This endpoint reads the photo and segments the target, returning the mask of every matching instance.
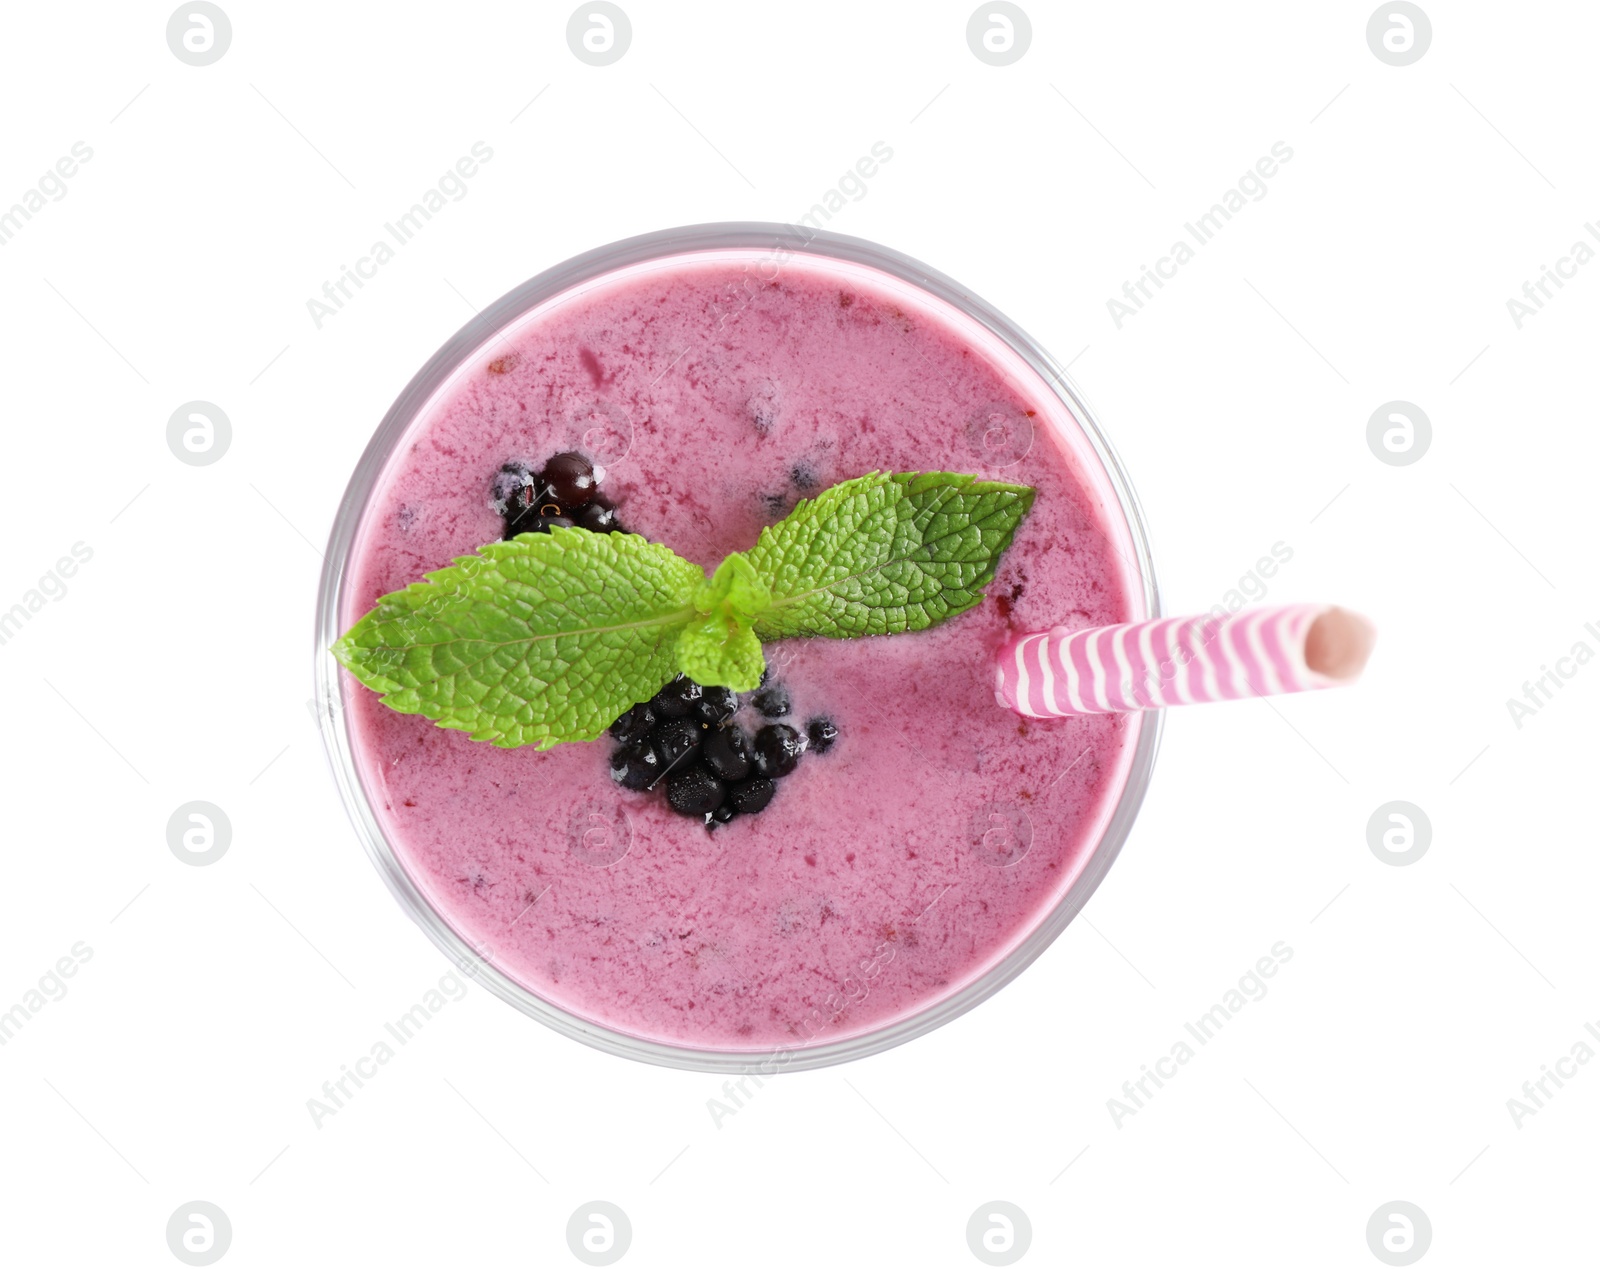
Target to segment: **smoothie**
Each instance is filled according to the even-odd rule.
[[[829,723],[761,812],[711,827],[613,779],[614,740],[503,750],[390,709],[347,677],[348,727],[361,781],[391,848],[429,903],[485,960],[549,1004],[617,1033],[695,1050],[750,1053],[831,1043],[877,1030],[944,1000],[989,970],[1050,912],[1088,861],[1126,779],[1139,720],[1119,715],[1028,721],[994,703],[990,655],[1013,631],[1131,621],[1145,616],[1126,523],[1101,466],[1063,404],[1014,351],[956,308],[885,272],[841,261],[724,249],[682,254],[612,272],[539,305],[489,338],[430,399],[379,477],[355,540],[341,618],[348,627],[378,600],[506,532],[495,481],[508,462],[535,469],[558,453],[586,454],[620,525],[706,567],[745,547],[803,497],[868,471],[951,471],[1033,486],[1038,493],[980,606],[931,630],[888,637],[792,640],[767,645],[770,683],[780,689],[787,724]],[[767,721],[747,696],[738,716],[753,731]]]

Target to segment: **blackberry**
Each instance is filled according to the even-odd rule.
[[[504,516],[510,511],[512,502],[523,490],[536,483],[531,469],[524,463],[513,461],[504,463],[493,479],[491,487],[491,501],[496,512]]]
[[[726,796],[726,805],[743,814],[756,814],[765,808],[772,800],[776,787],[771,779],[758,776],[740,782],[729,787]]]
[[[775,684],[761,688],[752,698],[752,703],[756,710],[766,717],[774,719],[783,717],[790,713],[792,704],[788,691],[780,685]]]
[[[758,690],[747,699],[725,686],[704,686],[681,673],[662,686],[650,700],[633,705],[614,721],[608,731],[619,743],[611,758],[612,777],[625,788],[648,790],[664,784],[668,804],[679,814],[702,819],[708,830],[765,809],[775,795],[776,781],[792,773],[808,748],[824,753],[838,740],[839,730],[833,720],[820,714],[806,721],[803,732],[785,723],[774,722],[763,725],[753,736],[733,721],[745,698],[766,718],[786,717],[793,710],[789,692],[765,670]],[[597,494],[589,506],[598,510],[611,510]]]
[[[602,534],[621,530],[614,504],[598,492],[597,485],[605,473],[576,451],[554,455],[538,473],[525,462],[515,460],[504,463],[491,483],[491,504],[505,520],[504,537],[508,540],[524,532],[545,532],[554,527],[582,527]]]
[[[574,510],[587,504],[591,499],[597,483],[597,473],[589,460],[578,452],[567,452],[556,455],[547,461],[541,474],[543,482],[548,486],[555,501],[567,510]]]
[[[640,703],[633,706],[614,721],[608,731],[611,736],[624,744],[630,744],[645,737],[658,720],[647,703]]]
[[[703,767],[696,765],[669,777],[667,781],[667,799],[673,810],[688,816],[703,816],[713,813],[724,801],[725,785]]]
[[[505,525],[503,537],[508,541],[523,532],[542,531],[540,508],[549,502],[547,489],[525,463],[509,462],[502,466],[492,482],[491,501],[496,511],[502,515]]]
[[[682,758],[700,745],[702,736],[701,725],[690,719],[674,719],[658,724],[651,733],[650,740],[666,769],[674,769]]]
[[[699,684],[680,674],[660,689],[650,703],[652,709],[659,718],[672,719],[688,717],[702,698],[703,690]]]
[[[807,735],[810,743],[809,748],[817,754],[825,753],[832,747],[839,734],[838,726],[828,717],[817,717],[810,720],[807,726]]]
[[[613,780],[624,788],[637,791],[651,787],[664,769],[664,765],[658,753],[648,740],[642,740],[618,748],[612,753],[610,766]]]
[[[529,486],[514,499],[506,515],[506,535],[508,539],[526,532],[549,532],[549,517],[559,514],[560,508],[550,501],[548,493],[542,486],[536,484]]]
[[[722,724],[736,712],[739,703],[737,694],[728,688],[719,686],[703,687],[701,699],[694,708],[694,715],[703,722],[715,726]]]
[[[596,492],[585,506],[578,509],[574,514],[574,519],[577,525],[595,532],[607,533],[619,531],[620,527],[618,523],[615,507]]]
[[[748,738],[742,730],[736,727],[715,729],[707,734],[701,744],[701,757],[706,766],[721,779],[729,781],[741,780],[750,774],[752,762]]]
[[[762,727],[756,734],[754,742],[756,771],[761,775],[771,778],[786,776],[794,770],[805,747],[805,743],[793,728],[785,724],[773,724]]]

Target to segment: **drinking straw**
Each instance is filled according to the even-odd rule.
[[[999,650],[995,661],[997,702],[1027,717],[1042,718],[1155,709],[1170,706],[1322,689],[1352,683],[1368,660],[1376,634],[1369,621],[1354,613],[1331,605],[1299,604],[1260,608],[1221,616],[1210,614],[1073,630],[1064,627],[1014,636]]]

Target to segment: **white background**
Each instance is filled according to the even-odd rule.
[[[586,66],[566,44],[567,5],[340,6],[225,0],[233,44],[213,66],[189,67],[167,49],[165,5],[11,6],[0,60],[0,208],[83,140],[94,157],[0,252],[6,451],[0,609],[18,601],[80,539],[94,557],[1,651],[9,866],[0,934],[0,1011],[81,940],[94,957],[0,1052],[0,1197],[8,1264],[168,1266],[167,1217],[193,1198],[219,1204],[234,1227],[226,1264],[568,1264],[567,1218],[596,1197],[621,1205],[634,1226],[626,1264],[975,1264],[964,1229],[979,1204],[1004,1198],[1031,1217],[1030,1264],[1365,1265],[1369,1215],[1398,1198],[1429,1214],[1434,1264],[1580,1263],[1592,1255],[1599,1062],[1517,1127],[1505,1103],[1600,1022],[1595,946],[1595,664],[1518,729],[1504,703],[1600,622],[1594,567],[1596,262],[1517,330],[1505,303],[1600,219],[1593,5],[1428,4],[1434,39],[1421,61],[1397,69],[1369,51],[1363,3],[1097,6],[1031,3],[1032,47],[1001,69],[968,50],[966,3],[628,3],[633,44],[614,66]],[[306,706],[319,552],[352,465],[395,393],[476,307],[578,251],[673,223],[798,217],[880,140],[895,156],[829,226],[924,258],[999,306],[1066,361],[1124,458],[1150,518],[1168,611],[1206,609],[1280,539],[1295,551],[1268,598],[1338,600],[1374,616],[1382,641],[1355,690],[1173,713],[1142,818],[1088,912],[1017,983],[955,1023],[883,1057],[772,1082],[718,1129],[706,1110],[720,1080],[615,1060],[559,1037],[474,988],[319,1129],[305,1105],[449,967],[389,897],[344,819]],[[495,151],[469,189],[319,331],[305,303],[478,140]],[[1269,991],[1120,1128],[1105,1105],[1279,939],[1295,950]],[[1105,304],[1280,140],[1294,159],[1138,316],[1116,329]],[[165,444],[168,415],[202,398],[232,418],[232,448],[212,467],[182,465]],[[193,798],[225,808],[234,840],[214,866],[188,867],[167,849],[167,817]],[[1365,443],[1368,415],[1397,398],[1428,412],[1434,441],[1413,466],[1380,464]],[[1422,807],[1434,837],[1419,863],[1388,867],[1367,848],[1367,818],[1392,798]]]

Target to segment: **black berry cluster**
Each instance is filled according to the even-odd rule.
[[[604,473],[578,452],[563,452],[551,457],[537,473],[527,463],[507,461],[495,476],[491,494],[494,507],[505,519],[504,539],[509,540],[524,532],[548,532],[551,527],[580,527],[603,533],[624,531],[617,518],[615,505],[597,488]]]
[[[840,733],[831,719],[812,718],[804,735],[785,722],[767,722],[750,735],[735,717],[745,698],[725,687],[705,687],[680,674],[648,701],[631,707],[609,729],[617,744],[611,758],[611,775],[619,785],[632,790],[652,790],[663,786],[669,804],[677,813],[702,819],[708,828],[727,823],[739,815],[760,813],[772,801],[779,780],[793,773],[806,750],[821,754],[833,745]],[[747,699],[760,716],[775,720],[789,715],[791,708],[789,693],[780,685],[765,683]]]

